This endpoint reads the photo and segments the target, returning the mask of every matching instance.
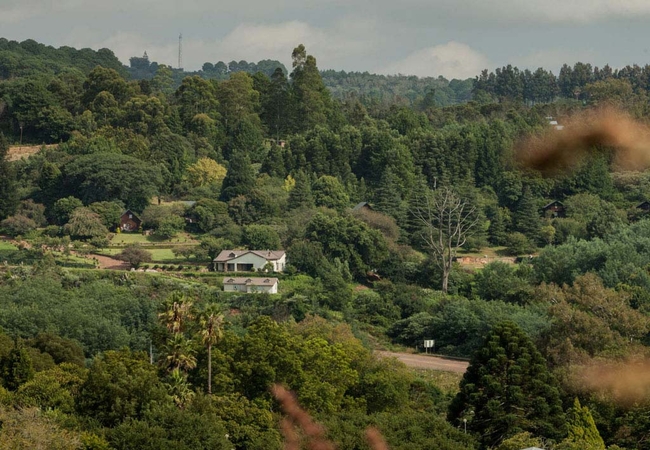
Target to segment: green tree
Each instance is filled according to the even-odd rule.
[[[337,178],[332,176],[324,175],[315,181],[312,187],[312,190],[316,206],[323,206],[341,211],[348,207],[349,207],[350,200],[345,188]]]
[[[105,227],[111,230],[113,230],[120,225],[120,218],[124,210],[123,206],[116,202],[96,202],[89,205],[89,209],[99,215]]]
[[[116,255],[116,258],[126,262],[132,267],[136,269],[144,262],[150,262],[152,259],[152,254],[146,250],[141,248],[137,245],[131,245],[124,248],[120,254]]]
[[[567,415],[568,436],[556,447],[559,450],[605,450],[605,444],[597,428],[589,408],[582,406],[577,398],[574,401],[573,407],[568,410]]]
[[[530,189],[526,188],[519,200],[513,215],[514,223],[516,231],[521,232],[533,242],[537,242],[539,238],[540,234],[541,223],[537,199],[532,193]]]
[[[7,140],[1,132],[0,134],[0,220],[4,219],[14,214],[15,210],[18,205],[17,187],[15,178],[15,174],[9,162],[6,157],[9,148]]]
[[[294,118],[296,127],[299,131],[305,131],[310,129],[317,125],[327,124],[328,116],[331,112],[331,100],[329,92],[323,82],[314,57],[307,54],[304,45],[301,44],[293,50],[292,54],[293,64],[293,70],[291,77],[293,82],[292,86],[292,90],[295,100],[295,114]]]
[[[478,434],[481,442],[485,447],[497,445],[506,439],[524,431],[528,431],[537,436],[549,438],[558,438],[565,435],[565,419],[560,399],[560,392],[554,378],[547,368],[545,360],[525,333],[514,322],[504,322],[493,327],[486,338],[482,347],[475,353],[461,382],[460,390],[449,407],[448,420],[460,426],[467,419],[467,429]]]
[[[280,238],[277,232],[273,227],[266,225],[248,225],[243,228],[243,242],[249,250],[261,250],[278,249],[281,247]]]
[[[160,223],[158,227],[154,232],[156,236],[160,236],[164,239],[170,239],[174,237],[184,229],[185,223],[185,218],[175,215],[170,215],[164,218]]]
[[[4,386],[8,389],[15,391],[23,384],[32,379],[34,375],[34,370],[32,364],[32,360],[26,348],[19,346],[14,346],[7,356],[0,361],[1,374]]]
[[[204,186],[215,183],[219,183],[223,181],[227,173],[226,168],[210,158],[201,158],[196,162],[188,167],[186,173],[187,178],[193,186]]]
[[[100,216],[89,208],[85,207],[81,207],[75,209],[71,214],[68,222],[64,227],[64,232],[74,238],[81,239],[91,239],[97,237],[106,237],[109,232],[107,228],[104,225]]]
[[[142,161],[133,157],[109,153],[100,153],[80,156],[64,166],[64,190],[79,195],[82,201],[87,204],[99,201],[108,201],[119,200],[130,209],[141,211],[150,203],[152,197],[158,193],[163,183],[160,166]]]
[[[70,219],[73,212],[77,209],[84,206],[83,205],[82,201],[75,197],[69,196],[70,197],[61,198],[55,202],[52,208],[51,214],[54,222],[59,225],[63,225],[67,223]]]
[[[222,184],[220,200],[227,202],[238,196],[249,194],[255,185],[255,175],[248,156],[242,151],[237,151],[232,156],[229,162],[228,170]]]
[[[79,413],[93,417],[105,426],[112,427],[130,418],[137,419],[143,418],[154,406],[164,405],[170,401],[161,382],[158,378],[155,367],[148,362],[148,357],[143,353],[138,353],[127,350],[108,351],[95,359],[89,369],[87,380],[82,385],[76,401],[76,408]]]
[[[314,205],[310,180],[304,172],[301,170],[295,173],[295,185],[289,193],[288,205],[289,209],[310,208]]]

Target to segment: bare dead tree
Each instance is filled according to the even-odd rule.
[[[448,281],[452,268],[452,264],[458,249],[464,245],[467,238],[471,236],[479,218],[476,208],[447,186],[433,191],[428,191],[420,200],[419,204],[410,211],[420,227],[420,235],[426,246],[432,253],[433,261],[442,272],[442,291],[446,293],[448,289]]]

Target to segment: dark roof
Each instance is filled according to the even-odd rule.
[[[361,202],[359,203],[353,207],[352,211],[357,211],[365,207],[372,209],[372,208],[368,202]]]
[[[270,251],[272,250],[223,250],[212,262],[226,262],[239,257],[248,253],[252,253],[268,261],[281,259],[285,254],[285,252],[280,250]]]
[[[555,204],[557,204],[561,206],[564,206],[562,202],[555,200],[544,206],[543,209],[546,209],[554,205]]]
[[[132,211],[133,210],[128,209],[122,213],[120,217],[121,218],[127,214],[131,214],[133,215],[133,219],[135,219],[139,221],[141,221],[141,220],[137,215],[137,214]]]

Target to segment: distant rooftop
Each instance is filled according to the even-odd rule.
[[[272,286],[278,283],[278,278],[272,278],[250,277],[232,277],[230,278],[224,278],[223,283],[225,285],[235,285],[258,286]]]

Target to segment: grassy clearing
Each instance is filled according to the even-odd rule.
[[[5,241],[0,241],[0,250],[17,250],[17,247],[10,243]]]
[[[197,245],[198,241],[189,233],[180,233],[174,238],[167,240],[163,240],[156,236],[146,236],[140,233],[116,233],[109,244],[112,246],[122,246],[136,244],[146,246],[189,245]]]
[[[162,262],[173,263],[171,262],[182,264],[188,262],[183,258],[178,258],[173,254],[172,249],[166,248],[148,248],[145,250],[152,254],[152,262]],[[107,256],[114,256],[122,252],[124,248],[109,248],[101,250],[100,254]]]
[[[460,390],[459,385],[464,374],[451,372],[439,371],[428,369],[412,369],[419,377],[433,383],[444,393],[454,395]]]

